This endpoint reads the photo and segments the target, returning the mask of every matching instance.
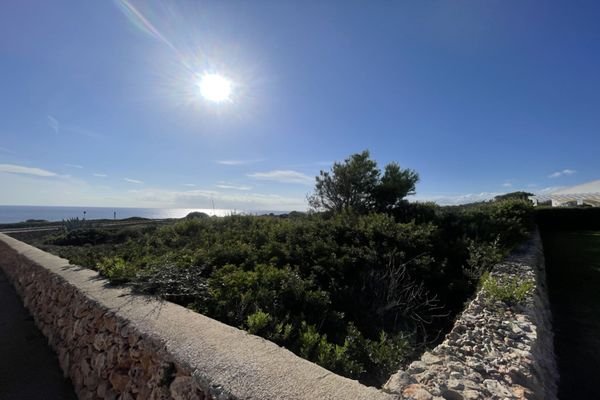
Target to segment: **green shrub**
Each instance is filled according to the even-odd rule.
[[[252,334],[259,334],[273,321],[270,315],[260,310],[259,310],[254,313],[247,316],[246,323],[247,327],[247,331]]]
[[[113,283],[122,283],[130,281],[136,274],[137,268],[132,264],[119,257],[110,257],[108,258],[104,258],[96,265],[97,269],[101,274],[109,279]]]
[[[499,277],[486,273],[482,278],[482,288],[491,300],[504,302],[510,305],[514,305],[522,303],[535,287],[535,282],[531,279],[524,280],[518,277]]]
[[[74,230],[83,228],[83,227],[87,226],[87,221],[84,219],[80,219],[77,217],[75,218],[71,218],[63,219],[63,227],[66,232],[69,232]]]
[[[491,270],[494,265],[501,261],[503,254],[499,245],[499,238],[498,238],[492,242],[477,242],[473,240],[468,240],[468,245],[467,249],[469,254],[464,272],[468,279],[474,282],[478,282],[485,273]]]
[[[327,335],[319,333],[314,325],[308,325],[303,323],[301,329],[299,341],[299,355],[306,359],[313,361],[330,370],[353,378],[357,378],[365,372],[364,366],[355,358],[352,358],[345,343],[344,345],[340,345],[327,341]]]
[[[528,204],[521,202],[503,201],[460,207],[440,207],[430,204],[401,203],[390,213],[358,214],[352,211],[338,213],[277,216],[233,216],[221,218],[192,217],[149,227],[118,231],[103,229],[77,229],[45,245],[76,263],[95,268],[114,283],[128,282],[141,292],[156,295],[191,308],[213,318],[269,339],[333,371],[371,385],[380,385],[418,350],[431,343],[432,338],[441,337],[466,300],[475,292],[478,275],[490,268],[516,241],[527,234]]]

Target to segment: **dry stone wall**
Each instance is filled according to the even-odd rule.
[[[81,399],[265,399],[365,399],[382,400],[405,399],[556,399],[557,376],[552,343],[551,321],[546,293],[543,257],[537,233],[524,250],[494,268],[493,275],[536,279],[536,289],[520,307],[510,307],[500,302],[491,302],[482,291],[470,302],[443,343],[411,364],[407,370],[394,374],[381,391],[339,376],[299,357],[277,345],[171,303],[133,294],[128,289],[111,287],[93,271],[70,265],[67,261],[0,234],[0,265],[15,287],[40,328],[58,355],[61,367]]]
[[[61,369],[71,379],[79,399],[156,399],[197,400],[219,399],[360,399],[391,400],[398,397],[341,377],[296,356],[291,352],[263,339],[246,333],[171,303],[131,294],[127,289],[110,287],[93,271],[69,265],[67,261],[0,234],[0,266],[14,285],[37,324],[59,356]]]
[[[442,344],[425,354],[418,360],[410,364],[407,370],[394,374],[385,385],[386,390],[401,394],[408,398],[428,400],[436,398],[473,400],[482,399],[556,399],[558,376],[553,348],[553,337],[547,292],[543,252],[539,234],[535,232],[530,242],[506,260],[495,266],[491,275],[496,279],[507,281],[515,279],[520,282],[535,281],[535,287],[521,304],[511,306],[495,299],[484,290],[480,290],[474,300],[469,303]]]

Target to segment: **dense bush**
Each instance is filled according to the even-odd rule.
[[[139,291],[161,296],[273,341],[331,370],[369,384],[380,384],[420,351],[440,338],[464,303],[473,294],[480,277],[513,246],[526,237],[530,222],[530,204],[520,200],[506,200],[463,207],[449,207],[401,202],[389,213],[356,214],[352,210],[333,214],[291,214],[287,216],[233,216],[222,218],[187,218],[159,227],[109,232],[95,229],[72,230],[50,240],[45,248],[67,257],[73,262],[94,268],[115,283],[129,283]]]

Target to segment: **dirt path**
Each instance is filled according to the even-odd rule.
[[[4,274],[0,270],[0,400],[77,400],[76,396],[70,382],[64,378],[56,356],[47,344],[46,339],[36,327],[32,318],[22,304],[21,300]]]

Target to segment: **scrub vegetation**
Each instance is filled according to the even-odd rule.
[[[310,202],[315,209],[307,214],[294,212],[280,216],[233,216],[215,219],[198,213],[170,223],[120,229],[101,229],[83,225],[36,239],[34,244],[67,258],[73,263],[96,269],[113,283],[131,285],[139,292],[156,295],[273,341],[303,357],[335,372],[371,385],[381,385],[392,373],[439,340],[451,325],[455,316],[474,292],[483,274],[512,248],[526,237],[531,224],[531,204],[526,200],[510,198],[458,207],[440,207],[434,204],[410,203],[403,198],[413,191],[419,175],[392,163],[381,172],[366,151],[334,165],[331,171],[321,173]]]
[[[492,301],[501,301],[510,305],[514,305],[522,303],[526,297],[535,287],[535,283],[533,279],[529,280],[522,280],[518,277],[506,278],[493,276],[486,272],[482,278],[482,288]]]

